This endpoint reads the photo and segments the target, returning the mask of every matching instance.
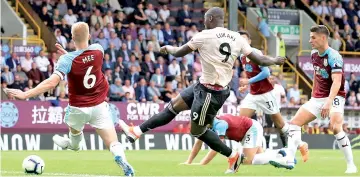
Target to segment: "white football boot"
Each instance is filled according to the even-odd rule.
[[[69,149],[74,151],[78,151],[79,149],[80,148],[75,149],[71,147],[71,142],[70,144],[71,140],[68,138],[57,135],[54,135],[52,139],[53,139],[54,143],[63,149]]]
[[[347,165],[347,170],[345,172],[346,174],[350,174],[357,173],[358,172],[357,167],[353,164],[349,165]]]

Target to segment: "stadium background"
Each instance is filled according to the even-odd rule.
[[[357,20],[360,16],[360,2],[353,0],[332,1],[292,0],[233,0],[101,0],[1,0],[1,88],[17,88],[25,91],[34,87],[52,73],[58,58],[54,45],[57,41],[69,51],[75,50],[71,40],[71,25],[77,21],[83,21],[89,24],[92,38],[90,43],[99,43],[104,47],[105,53],[103,71],[110,85],[108,99],[111,103],[112,118],[115,126],[120,118],[128,123],[139,124],[161,110],[166,102],[177,95],[181,90],[196,82],[201,73],[201,67],[198,53],[194,52],[181,58],[176,58],[158,53],[162,45],[181,46],[191,39],[195,34],[204,29],[203,16],[207,9],[214,6],[223,7],[226,13],[225,26],[233,30],[248,30],[252,38],[252,46],[261,50],[266,54],[273,56],[279,55],[289,57],[284,66],[271,66],[271,72],[276,80],[287,92],[281,99],[283,119],[290,120],[300,106],[310,98],[312,85],[313,69],[309,58],[311,47],[308,42],[310,26],[317,24],[324,24],[330,29],[331,35],[330,46],[337,50],[343,55],[346,81],[345,87],[347,92],[344,130],[348,133],[354,149],[360,149],[360,24]],[[65,78],[55,89],[37,97],[22,102],[6,97],[2,91],[1,116],[1,152],[23,150],[59,150],[53,144],[51,138],[55,133],[66,134],[67,129],[62,120],[67,102],[67,83]],[[190,150],[194,140],[189,134],[189,112],[183,112],[171,123],[144,136],[134,146],[126,143],[124,135],[120,136],[120,141],[129,149],[145,149]],[[311,149],[336,149],[333,134],[328,128],[328,120],[317,120],[303,127],[304,140],[309,142]],[[241,94],[238,90],[240,78],[245,76],[240,60],[236,60],[234,68],[234,74],[231,83],[231,94],[226,103],[219,113],[238,114],[237,106],[249,91]],[[89,127],[85,128],[86,141],[82,146],[82,150],[104,150],[102,142]],[[282,148],[277,134],[272,134],[270,148]],[[261,112],[257,112],[256,118],[261,122],[264,116]],[[233,142],[227,141],[227,145],[236,146]]]

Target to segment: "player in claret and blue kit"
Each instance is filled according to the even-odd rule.
[[[257,110],[262,110],[266,115],[267,128],[272,127],[273,121],[277,128],[281,131],[281,137],[284,147],[285,145],[285,139],[289,131],[289,124],[284,121],[281,115],[280,110],[280,104],[276,98],[276,91],[273,86],[269,80],[270,73],[270,69],[266,66],[262,66],[257,64],[250,60],[245,56],[241,54],[241,62],[246,72],[247,78],[242,78],[240,81],[240,87],[239,89],[241,92],[249,86],[250,86],[250,93],[246,95],[240,106],[240,116],[252,117]],[[308,158],[308,144],[305,142],[301,142],[298,147],[302,155],[303,161],[306,162]],[[240,35],[246,39],[249,44],[251,44],[251,39],[249,33],[246,31],[239,31]],[[252,48],[252,50],[262,56],[262,52],[256,48]]]
[[[229,114],[218,116],[214,119],[211,129],[224,141],[225,138],[236,141],[237,142],[241,142],[242,146],[239,151],[244,154],[244,158],[242,163],[246,165],[260,165],[269,164],[270,160],[276,157],[281,158],[286,158],[286,151],[283,149],[279,150],[269,150],[269,149],[264,152],[262,147],[263,133],[263,129],[259,122],[248,117],[244,116],[236,116]],[[192,163],[202,147],[203,141],[197,139],[189,156],[187,161],[182,164],[192,165],[190,164],[196,165],[196,163]],[[215,156],[217,152],[211,149],[205,157],[201,161],[198,165],[205,165],[209,163]],[[234,173],[233,169],[228,169],[225,173]],[[289,168],[293,168],[290,165]]]
[[[346,134],[342,129],[345,99],[345,93],[344,84],[345,80],[343,68],[343,60],[339,52],[329,47],[328,43],[329,31],[326,26],[322,25],[314,26],[310,29],[310,43],[313,49],[311,53],[311,59],[314,69],[314,77],[312,95],[311,99],[306,103],[300,107],[295,116],[290,122],[290,129],[288,139],[289,158],[294,157],[296,152],[296,149],[301,141],[301,127],[317,118],[321,118],[325,119],[330,118],[330,123],[329,127],[334,133],[339,148],[344,154],[347,165],[347,169],[345,173],[357,173],[357,168],[354,163],[350,141]],[[293,166],[291,160],[275,159],[269,162],[276,167],[284,167]]]
[[[6,90],[7,93],[12,95],[17,98],[22,99],[30,98],[36,96],[56,87],[61,80],[67,75],[69,92],[69,104],[66,110],[64,121],[69,127],[69,138],[63,137],[55,135],[52,140],[59,146],[64,149],[79,150],[79,145],[83,138],[83,129],[85,124],[88,123],[95,129],[114,156],[115,162],[123,169],[125,176],[134,176],[134,170],[127,161],[121,144],[118,140],[114,125],[112,121],[108,104],[105,100],[108,92],[109,86],[101,70],[103,63],[104,50],[101,45],[97,44],[87,45],[90,38],[88,24],[81,22],[72,25],[72,37],[77,51],[67,53],[60,45],[56,46],[62,55],[59,60],[55,68],[55,72],[47,79],[38,85],[37,87],[26,92],[22,92],[21,90],[11,89]]]

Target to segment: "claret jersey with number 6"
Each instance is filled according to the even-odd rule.
[[[222,27],[218,27],[213,29],[205,30],[193,36],[193,38],[186,44],[193,50],[197,50],[199,51],[202,69],[202,75],[200,78],[200,83],[205,84],[215,84],[220,85],[224,87],[228,85],[232,78],[233,73],[232,69],[235,61],[240,54],[246,56],[252,52],[252,49],[245,39],[238,33],[227,29]]]
[[[67,75],[68,82],[69,96],[69,105],[77,107],[88,107],[95,106],[104,102],[107,96],[109,87],[102,70],[104,51],[101,45],[97,44],[91,44],[87,49],[70,52],[60,57],[55,69],[54,73],[59,75],[63,80],[65,75]]]

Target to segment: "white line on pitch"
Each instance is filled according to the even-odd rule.
[[[83,174],[79,174],[63,173],[48,173],[44,172],[42,176],[77,176],[94,177],[117,177],[117,176],[101,175],[97,175]],[[1,171],[2,174],[24,174],[24,176],[29,176],[24,173],[25,172],[16,171]]]

